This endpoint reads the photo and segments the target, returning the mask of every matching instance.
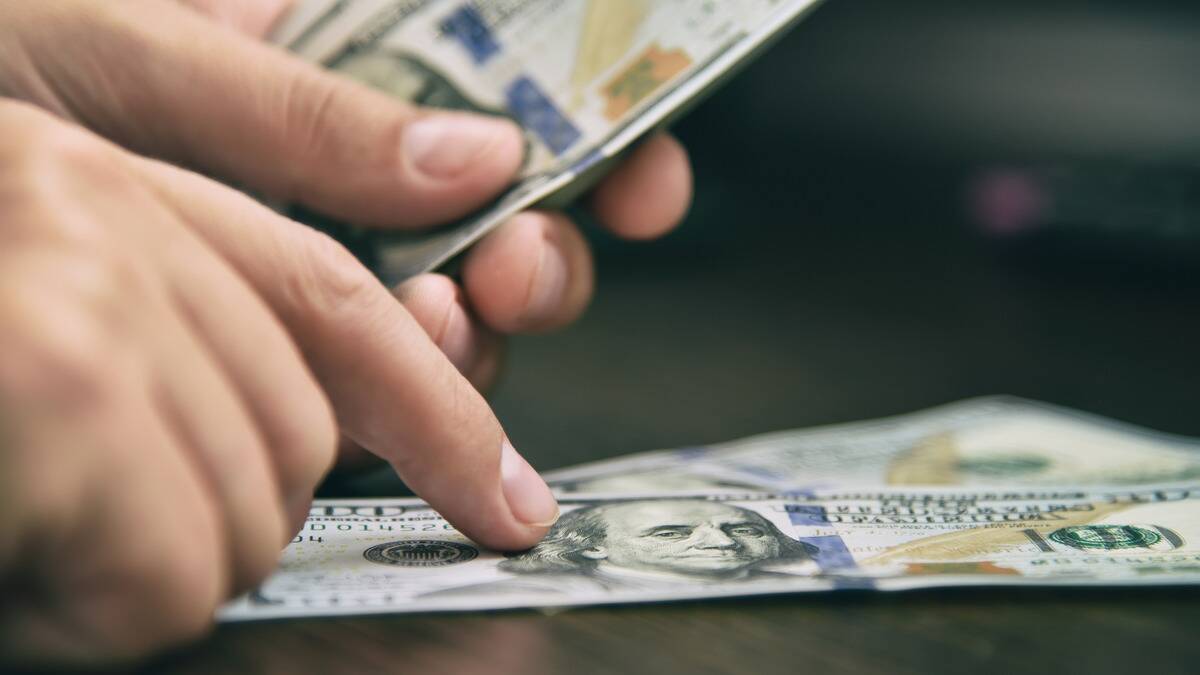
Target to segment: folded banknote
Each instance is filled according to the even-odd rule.
[[[509,116],[526,132],[527,159],[519,181],[490,206],[454,225],[426,234],[355,232],[304,213],[298,216],[358,241],[358,253],[367,257],[385,281],[394,282],[437,267],[514,214],[534,204],[563,203],[603,172],[610,160],[646,132],[664,123],[802,17],[818,0],[532,0],[301,0],[273,32],[272,39],[303,57],[404,100],[428,106]]]
[[[1200,584],[1200,484],[1127,488],[875,488],[739,494],[577,495],[562,500],[563,514],[543,541],[528,551],[504,555],[479,548],[417,500],[318,500],[302,530],[284,552],[280,569],[257,589],[222,609],[221,620],[392,612],[412,612],[644,602],[848,589],[899,590],[948,586]]]

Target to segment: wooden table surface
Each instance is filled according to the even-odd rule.
[[[319,620],[223,626],[207,644],[175,658],[169,672],[357,673],[372,672],[417,673],[424,675],[508,675],[620,673],[878,673],[882,674],[977,673],[1194,673],[1200,650],[1194,631],[1200,623],[1200,593],[1160,589],[1097,592],[1031,591],[945,592],[874,596],[868,594],[684,603],[646,607],[576,609],[548,616],[528,611],[458,615]]]
[[[1079,408],[1168,431],[1200,435],[1200,288],[1200,265],[1176,262],[1166,272],[1156,259],[1065,247],[1012,249],[973,233],[961,214],[964,181],[989,158],[904,156],[806,134],[804,120],[780,119],[763,102],[764,84],[789,74],[791,40],[685,120],[679,129],[693,152],[700,192],[686,231],[653,245],[624,245],[596,237],[600,278],[596,303],[584,320],[563,334],[514,340],[509,373],[491,398],[514,441],[540,469],[629,452],[725,440],[758,432],[895,414],[974,395],[1009,393]],[[1200,661],[1200,596],[1195,589],[957,590],[881,595],[860,592],[643,606],[572,609],[552,614],[524,611],[285,621],[220,626],[210,639],[145,665],[146,672],[207,673],[226,671],[360,673],[704,673],[1195,672]],[[400,488],[387,480],[366,480],[335,488],[386,494]]]

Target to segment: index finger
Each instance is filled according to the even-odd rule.
[[[553,495],[529,464],[515,451],[485,400],[463,377],[395,298],[339,244],[311,229],[280,216],[243,195],[207,179],[164,164],[131,157],[161,196],[252,285],[286,326],[333,403],[341,429],[350,438],[389,461],[411,488],[467,535],[486,546],[501,549],[523,549],[539,541],[559,512]]]

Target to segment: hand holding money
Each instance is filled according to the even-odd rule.
[[[80,123],[137,152],[186,166],[278,201],[294,202],[348,223],[395,232],[416,232],[466,215],[491,200],[518,175],[523,159],[522,138],[514,124],[493,114],[437,113],[384,95],[262,44],[261,37],[291,3],[274,0],[195,0],[189,3],[244,34],[236,34],[165,0],[133,8],[90,0],[56,0],[5,8],[3,31],[12,56],[0,64],[0,95],[26,100]],[[461,290],[442,277],[424,277],[396,290],[405,305],[470,380],[485,387],[497,371],[500,350],[496,334],[546,331],[566,325],[585,309],[592,291],[591,256],[575,225],[558,212],[527,212],[509,220],[464,261]],[[610,231],[632,239],[653,238],[671,229],[682,216],[690,199],[690,173],[683,149],[667,135],[653,137],[594,192],[593,208]]]
[[[514,177],[522,158],[521,136],[510,122],[462,113],[438,113],[406,105],[257,42],[284,3],[195,2],[230,28],[175,2],[116,3],[59,0],[0,7],[0,258],[1,479],[6,508],[0,526],[0,576],[23,590],[2,608],[3,654],[71,661],[133,656],[203,631],[221,599],[262,579],[307,511],[313,489],[331,463],[337,430],[395,465],[409,483],[476,539],[503,549],[536,543],[556,514],[554,498],[515,450],[473,384],[483,386],[496,370],[496,332],[545,331],[579,314],[591,293],[590,255],[574,226],[558,213],[518,214],[475,249],[464,265],[465,293],[443,276],[419,276],[392,295],[338,244],[189,169],[364,225],[411,230],[456,217],[486,202]],[[688,169],[679,145],[662,135],[646,145],[596,193],[596,208],[615,232],[636,238],[659,234],[679,220],[688,198]],[[88,565],[74,565],[77,550],[88,550]]]
[[[332,463],[336,437],[333,410],[343,431],[396,463],[413,483],[478,538],[508,549],[526,546],[538,540],[556,514],[555,501],[533,470],[512,448],[484,401],[380,284],[341,248],[224,186],[167,165],[136,156],[25,104],[0,101],[0,193],[0,240],[5,262],[0,268],[0,393],[4,420],[0,459],[4,520],[0,521],[0,573],[7,583],[30,578],[0,617],[6,653],[83,660],[135,654],[204,631],[221,599],[256,582],[274,566],[281,547],[304,517],[314,488]],[[388,414],[371,414],[380,401],[389,402]],[[88,551],[86,565],[76,564],[79,550]],[[280,248],[302,256],[279,257]]]

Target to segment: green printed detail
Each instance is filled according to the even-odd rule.
[[[1162,535],[1150,529],[1129,525],[1087,525],[1062,528],[1049,534],[1049,539],[1057,543],[1077,549],[1110,550],[1137,548],[1149,548],[1162,541]]]
[[[963,459],[958,462],[957,467],[961,472],[972,475],[999,477],[1025,476],[1043,471],[1050,466],[1050,461],[1044,457],[1033,455],[1021,455],[1013,454],[985,458]]]
[[[1158,566],[1138,566],[1133,568],[1137,574],[1143,576],[1166,575],[1193,574],[1193,575],[1200,574],[1200,565],[1162,565]]]

